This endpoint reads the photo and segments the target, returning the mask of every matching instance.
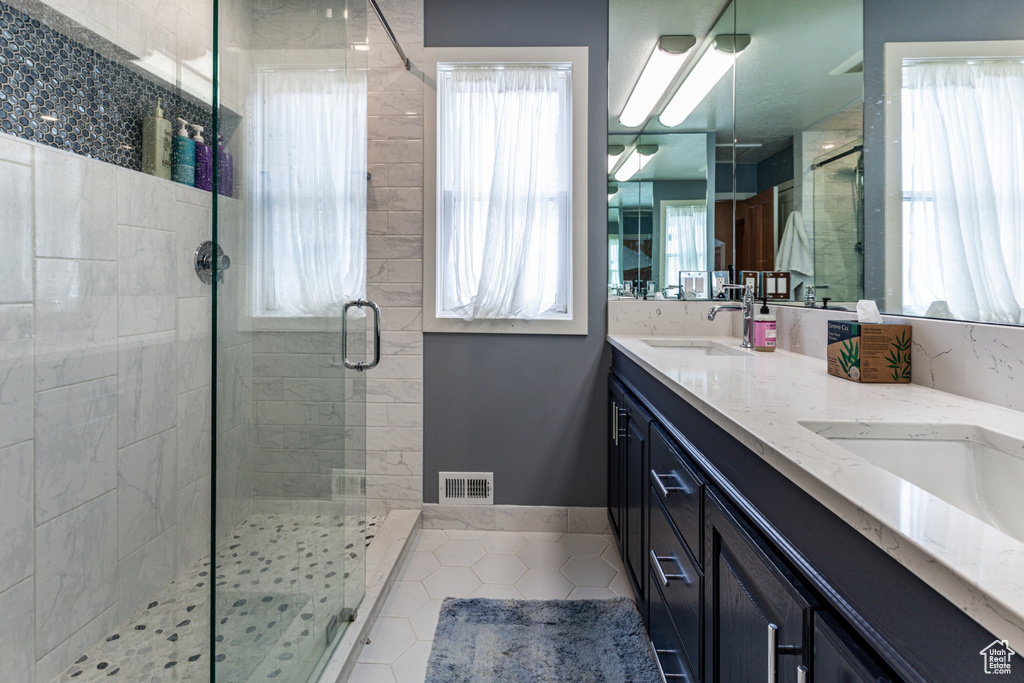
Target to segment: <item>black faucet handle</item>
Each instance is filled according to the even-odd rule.
[[[824,309],[828,309],[828,303],[831,299],[832,298],[826,297],[822,297],[822,308]]]

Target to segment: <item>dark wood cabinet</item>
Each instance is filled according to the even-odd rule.
[[[677,396],[657,393],[655,379],[616,372],[609,382],[609,408],[612,422],[608,442],[608,513],[630,583],[666,679],[710,683],[886,683],[904,680],[927,680],[875,630],[854,630],[851,624],[865,625],[869,619],[835,600],[826,577],[798,556],[763,517],[733,482],[744,479],[744,470],[733,468],[727,478],[721,473],[746,452],[725,441],[707,440],[707,418],[680,410],[677,403],[668,412],[660,403],[682,400]],[[652,403],[646,393],[661,397]]]
[[[649,581],[650,588],[648,633],[658,661],[658,665],[666,680],[681,681],[688,683],[698,683],[699,679],[693,674],[686,657],[685,651],[678,637],[670,608],[660,590],[652,566]]]
[[[649,430],[652,420],[650,414],[632,397],[627,395],[625,402],[627,415],[625,457],[625,548],[624,563],[642,612],[646,616],[645,604],[647,567],[646,554],[646,477],[648,457]]]
[[[622,526],[624,515],[623,511],[625,498],[625,453],[627,416],[625,408],[625,390],[621,383],[611,378],[609,383],[610,427],[608,450],[608,503],[610,524],[614,535],[621,545]]]
[[[650,495],[663,505],[669,518],[699,567],[703,564],[702,551],[702,494],[703,480],[687,462],[687,456],[661,426],[655,424],[650,427],[649,466]]]
[[[821,683],[890,683],[893,679],[884,672],[881,666],[836,620],[826,613],[820,611],[814,615],[812,627],[813,656],[812,667],[812,682]]]
[[[676,531],[653,486],[649,493],[650,506],[649,525],[649,563],[648,588],[651,604],[657,599],[663,601],[669,612],[673,633],[680,646],[679,658],[686,666],[694,680],[698,680],[701,672],[703,629],[703,577],[685,544]],[[653,626],[654,610],[652,605],[650,618]]]
[[[705,681],[717,683],[804,683],[809,666],[809,653],[805,651],[805,625],[812,603],[798,581],[764,543],[738,520],[714,494],[705,492],[705,501],[707,594],[705,619],[706,667]]]

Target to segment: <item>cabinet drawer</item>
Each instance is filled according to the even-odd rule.
[[[666,680],[690,683],[697,683],[698,679],[692,673],[672,623],[672,619],[658,585],[658,579],[652,566],[649,581],[651,585],[650,596],[650,610],[649,635],[657,657],[659,667]]]
[[[666,432],[658,424],[651,427],[650,440],[650,469],[648,477],[652,489],[664,507],[694,557],[700,562],[702,543],[701,490],[702,482],[691,468],[683,460],[683,454]]]
[[[658,587],[669,611],[674,627],[693,670],[700,672],[702,621],[702,574],[695,566],[687,550],[673,528],[663,507],[652,493],[651,497],[649,546],[650,578],[650,592],[653,598],[654,586]]]

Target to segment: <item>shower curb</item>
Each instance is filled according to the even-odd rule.
[[[356,618],[348,627],[318,678],[318,683],[341,683],[349,677],[361,652],[363,645],[383,607],[403,565],[418,531],[422,528],[422,510],[393,510],[388,514],[366,552],[366,593],[358,609]]]

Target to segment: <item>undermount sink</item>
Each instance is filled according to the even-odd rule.
[[[675,356],[689,358],[699,356],[746,356],[751,355],[747,351],[718,342],[710,340],[692,339],[652,338],[642,340],[643,343],[662,352]]]
[[[800,421],[801,425],[862,458],[1024,543],[1024,540],[1024,454],[1024,441],[974,425],[835,421]],[[908,491],[901,502],[911,506],[926,501],[915,501],[913,491]]]

